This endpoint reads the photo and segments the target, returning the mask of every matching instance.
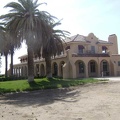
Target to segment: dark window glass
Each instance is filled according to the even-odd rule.
[[[68,46],[64,49],[66,50],[70,49],[70,46]]]
[[[118,66],[120,66],[120,61],[118,61]]]
[[[83,52],[84,46],[82,45],[78,45],[78,53],[82,54]]]
[[[80,62],[78,63],[79,67],[79,73],[84,73],[84,63],[82,62]]]
[[[90,69],[91,73],[94,73],[95,71],[95,62],[90,62]]]
[[[103,71],[107,71],[107,62],[103,62]]]

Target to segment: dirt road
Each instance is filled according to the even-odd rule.
[[[0,98],[0,120],[120,120],[120,82],[111,82],[107,83],[92,84],[76,87],[69,88],[65,89],[47,90],[42,90],[31,92],[21,93],[9,94],[1,95]]]

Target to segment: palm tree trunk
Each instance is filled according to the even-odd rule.
[[[48,56],[45,56],[46,68],[46,76],[48,79],[52,78],[51,63],[51,58],[48,54]]]
[[[28,82],[33,82],[34,80],[34,67],[33,54],[33,50],[29,44],[28,46]]]
[[[11,49],[11,60],[10,71],[10,73],[11,71],[10,76],[13,77],[13,57],[14,51],[12,47]]]
[[[7,72],[8,64],[8,57],[9,56],[5,55],[5,78],[9,77],[8,76]]]

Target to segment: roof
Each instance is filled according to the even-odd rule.
[[[65,41],[68,42],[81,41],[88,42],[88,40],[86,40],[86,37],[82,35],[76,34],[78,35],[75,35],[66,39]],[[90,42],[90,41],[89,40],[89,42]]]
[[[17,58],[19,58],[20,59],[28,56],[26,53],[25,55],[23,55]]]
[[[114,44],[108,41],[102,40],[98,40],[97,44],[101,43],[102,44]]]
[[[85,36],[77,34],[78,35],[75,35],[66,39],[65,41],[68,42],[84,42],[91,43],[91,41],[87,39],[87,36]],[[114,44],[108,41],[97,39],[99,40],[95,43],[98,44]]]

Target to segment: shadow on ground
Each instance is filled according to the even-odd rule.
[[[26,92],[20,93],[15,93],[0,95],[0,104],[9,104],[18,106],[22,107],[34,105],[41,106],[54,103],[56,101],[72,102],[76,102],[78,100],[76,99],[80,92],[81,91],[78,91],[72,88],[62,88],[60,89],[55,89],[39,90]]]

